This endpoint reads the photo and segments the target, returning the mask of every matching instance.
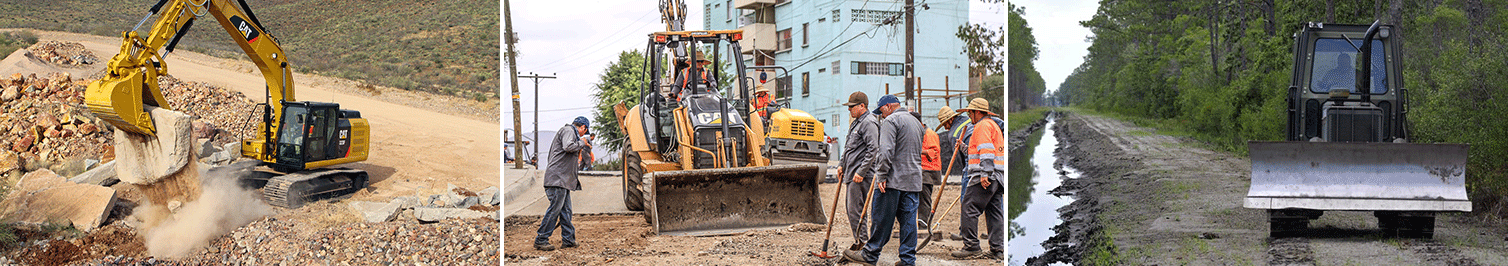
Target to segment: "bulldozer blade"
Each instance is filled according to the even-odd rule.
[[[1471,203],[1466,195],[1465,174],[1468,146],[1463,144],[1355,143],[1323,142],[1249,142],[1251,166],[1251,185],[1244,203],[1245,208],[1262,209],[1364,210],[1413,211],[1471,211]]]
[[[776,228],[803,222],[819,224],[825,222],[826,217],[821,208],[817,186],[822,177],[820,164],[791,165],[656,172],[645,177],[646,210],[657,233],[667,235],[697,236],[735,234],[749,230]]]

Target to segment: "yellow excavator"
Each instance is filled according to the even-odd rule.
[[[123,41],[120,52],[109,60],[104,77],[89,84],[85,94],[85,103],[92,112],[121,131],[147,139],[157,138],[160,130],[184,131],[182,128],[159,128],[152,115],[153,109],[171,110],[158,84],[158,76],[167,72],[166,57],[195,21],[208,15],[225,30],[258,68],[266,81],[266,101],[257,105],[263,113],[255,137],[241,141],[241,156],[259,161],[258,173],[241,182],[260,187],[268,204],[286,208],[297,208],[309,201],[352,193],[366,186],[368,175],[365,171],[343,168],[326,168],[334,165],[364,161],[368,158],[369,126],[357,111],[340,109],[339,103],[296,101],[289,59],[275,37],[265,29],[243,0],[159,0],[133,29],[122,33]],[[143,36],[135,30],[155,15],[157,18],[149,31]]]
[[[721,73],[721,55],[739,55],[742,30],[683,31],[684,4],[675,0],[662,0],[660,4],[662,15],[667,25],[666,31],[649,34],[645,57],[647,72],[638,92],[639,105],[630,106],[622,102],[614,106],[615,117],[628,140],[623,150],[625,205],[631,210],[643,210],[656,233],[668,235],[714,235],[734,233],[752,229],[787,226],[796,223],[825,223],[817,188],[823,177],[822,164],[772,165],[760,150],[766,146],[762,119],[750,112],[748,83],[740,82],[719,86],[711,73]],[[743,80],[746,70],[742,60],[731,60],[738,80]],[[694,67],[690,60],[707,59],[709,68]],[[711,58],[693,58],[699,54],[710,54]]]

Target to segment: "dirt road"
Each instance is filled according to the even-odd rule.
[[[818,224],[800,224],[783,229],[753,231],[739,235],[700,237],[655,235],[642,215],[598,215],[577,213],[573,221],[580,247],[550,251],[539,251],[531,248],[540,217],[536,215],[521,215],[504,218],[504,256],[507,264],[530,265],[827,265],[838,260],[825,261],[806,254],[812,251],[820,251],[826,227]],[[962,247],[962,242],[945,239],[933,242],[917,253],[917,265],[999,265],[1002,261],[982,258],[962,260],[952,258],[949,253]],[[830,253],[837,254],[853,242],[845,215],[839,215],[834,223]],[[938,229],[957,233],[959,209],[955,207],[949,214],[937,214],[943,223]],[[897,260],[898,241],[893,240],[886,246],[878,265],[890,265]],[[824,213],[829,213],[837,184],[823,184],[819,186],[823,199]],[[958,197],[958,185],[954,184],[943,195],[945,203]],[[618,191],[595,192],[583,190],[573,192],[573,198],[580,193],[622,193]],[[559,231],[551,239],[551,244],[559,246]]]
[[[343,108],[360,111],[371,127],[371,149],[368,161],[344,166],[365,170],[371,175],[372,188],[354,195],[353,199],[380,201],[397,196],[437,194],[445,189],[447,183],[476,190],[499,185],[500,128],[496,118],[496,107],[492,106],[488,115],[488,104],[452,97],[428,95],[384,88],[367,88],[352,81],[315,75],[295,74],[294,78],[297,100],[336,102]],[[165,58],[168,73],[181,80],[202,82],[238,91],[259,102],[265,94],[265,81],[250,61],[226,59],[178,49]],[[26,73],[68,72],[76,77],[87,78],[101,72],[108,58],[119,52],[120,38],[60,32],[31,30],[43,41],[52,40],[81,43],[89,50],[100,57],[102,62],[86,68],[60,67],[16,59],[0,61],[0,74]]]
[[[1059,236],[1049,241],[1059,256],[1050,258],[1083,265],[1257,265],[1508,265],[1508,232],[1499,221],[1486,221],[1470,214],[1445,214],[1438,217],[1434,240],[1387,238],[1377,229],[1376,220],[1370,212],[1328,212],[1310,224],[1312,234],[1308,237],[1274,239],[1268,237],[1266,215],[1264,211],[1242,208],[1241,203],[1249,184],[1249,163],[1246,158],[1208,150],[1193,140],[1156,134],[1155,130],[1104,117],[1074,113],[1065,116],[1057,126],[1065,144],[1059,151],[1059,164],[1068,164],[1084,172],[1081,178],[1067,181],[1057,192],[1075,194],[1080,200],[1061,211],[1067,225],[1057,229]],[[1067,243],[1089,243],[1084,245],[1062,245]]]

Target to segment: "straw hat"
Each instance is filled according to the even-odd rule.
[[[767,93],[770,91],[763,85],[757,85],[754,94],[763,93]]]
[[[969,102],[968,107],[962,108],[957,111],[977,111],[984,112],[992,116],[1000,116],[997,114],[989,111],[989,105],[988,101],[983,98],[975,98]]]
[[[938,128],[946,128],[950,123],[958,114],[950,107],[943,105],[939,110],[937,115],[939,123]]]

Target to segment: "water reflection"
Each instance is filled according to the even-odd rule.
[[[1009,155],[1010,162],[1008,176],[1008,228],[1009,264],[1014,265],[1024,264],[1027,258],[1040,255],[1046,250],[1040,244],[1054,235],[1052,228],[1062,223],[1057,210],[1073,201],[1073,197],[1059,197],[1048,194],[1048,191],[1058,187],[1064,178],[1077,178],[1078,174],[1076,170],[1065,166],[1061,173],[1052,167],[1057,158],[1054,152],[1059,143],[1052,127],[1056,121],[1050,118],[1042,129],[1030,136],[1026,146]]]

